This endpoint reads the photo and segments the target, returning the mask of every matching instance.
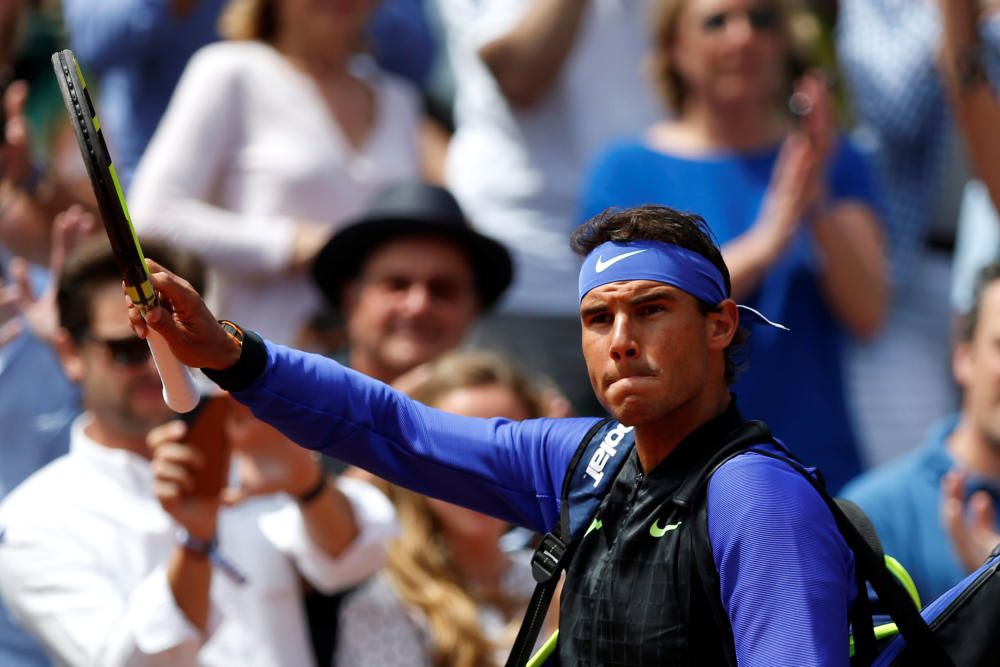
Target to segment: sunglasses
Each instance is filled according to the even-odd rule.
[[[767,7],[758,7],[745,10],[748,23],[754,32],[774,32],[778,29],[779,13],[775,8]],[[702,23],[702,27],[705,32],[718,32],[724,29],[728,22],[739,12],[720,12],[707,16]]]
[[[150,352],[147,342],[134,336],[118,339],[101,339],[89,334],[84,337],[91,342],[103,346],[108,352],[113,363],[120,366],[136,366],[147,362],[150,357]]]

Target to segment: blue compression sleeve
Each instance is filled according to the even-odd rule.
[[[310,354],[267,342],[266,370],[248,389],[232,394],[264,420],[304,447],[321,451],[414,491],[446,500],[543,533],[556,524],[563,476],[578,445],[596,419],[541,419],[518,422],[501,419],[476,419],[449,414],[426,407],[383,384],[319,355]]]
[[[720,577],[722,601],[731,622],[740,667],[769,667],[774,665],[823,666],[847,666],[849,662],[848,610],[855,595],[853,555],[836,526],[829,508],[807,481],[783,462],[750,453],[738,456],[722,466],[710,480],[707,505],[709,538]]]

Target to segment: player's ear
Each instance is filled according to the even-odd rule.
[[[736,303],[731,299],[727,299],[719,304],[717,310],[708,313],[706,317],[706,333],[709,350],[724,350],[730,344],[738,329],[739,323],[739,317]]]
[[[69,333],[65,328],[59,328],[56,333],[53,340],[53,346],[58,356],[65,375],[72,383],[81,383],[83,375],[83,364],[78,345],[72,338]]]

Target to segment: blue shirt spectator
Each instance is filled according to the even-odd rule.
[[[873,470],[848,484],[840,495],[857,503],[872,520],[886,553],[899,560],[912,577],[924,604],[936,598],[969,574],[952,548],[952,541],[940,521],[941,479],[955,464],[947,449],[947,442],[958,422],[957,416],[951,416],[938,423],[928,434],[922,447],[891,463]],[[970,491],[986,488],[997,498],[997,489],[971,483]]]

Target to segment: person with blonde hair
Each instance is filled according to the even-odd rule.
[[[657,0],[651,74],[673,113],[639,134],[610,145],[593,164],[581,195],[583,219],[611,207],[659,204],[702,214],[717,238],[732,274],[733,294],[788,326],[791,332],[761,331],[750,346],[745,371],[733,387],[743,409],[762,418],[796,447],[795,453],[821,467],[833,491],[862,470],[861,457],[846,397],[843,348],[851,336],[867,337],[879,329],[889,299],[875,183],[864,157],[839,135],[830,93],[821,77],[806,70],[805,45],[796,27],[802,25],[789,0]]]
[[[251,322],[276,340],[293,343],[323,301],[306,274],[316,254],[333,232],[366,209],[385,187],[420,178],[417,134],[422,115],[416,88],[382,69],[361,50],[365,29],[377,3],[373,0],[345,3],[316,3],[305,0],[230,0],[219,23],[227,41],[204,47],[192,58],[136,174],[129,200],[138,232],[198,253],[210,268],[212,304],[227,316]]]
[[[519,622],[534,587],[527,551],[505,554],[498,542],[509,526],[506,522],[384,482],[381,482],[397,509],[401,527],[400,537],[390,546],[387,569],[348,599],[341,611],[335,665],[379,665],[383,667],[479,667],[501,664],[512,643]],[[539,389],[498,355],[457,351],[416,369],[397,382],[411,397],[431,407],[466,416],[520,420],[542,416],[543,406]]]

